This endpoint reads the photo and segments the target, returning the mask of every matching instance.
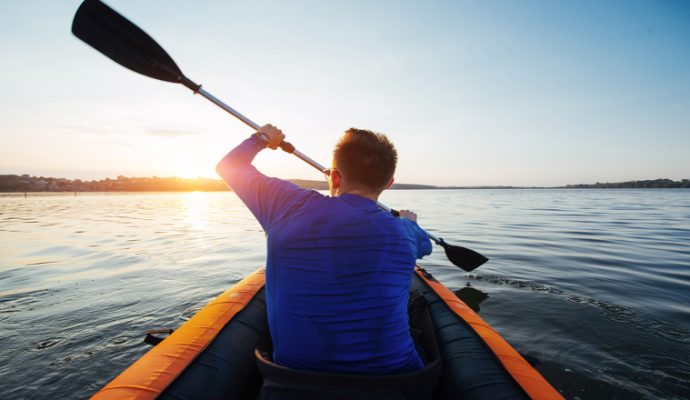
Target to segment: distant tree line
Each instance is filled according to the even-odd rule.
[[[88,181],[77,179],[73,180],[61,178],[39,177],[24,175],[0,175],[0,192],[111,192],[120,191],[124,192],[155,191],[222,191],[229,190],[227,186],[223,181],[205,178],[186,179],[174,177],[163,178],[159,177],[127,178],[129,177],[119,176],[115,179],[92,180]]]
[[[684,179],[680,181],[676,181],[668,179],[656,179],[654,180],[650,180],[630,181],[614,183],[605,183],[585,184],[567,185],[566,188],[614,188],[612,189],[621,188],[690,188],[690,179]]]

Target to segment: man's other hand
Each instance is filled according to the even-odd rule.
[[[400,210],[399,212],[399,216],[407,219],[414,222],[417,220],[417,214],[409,210]]]

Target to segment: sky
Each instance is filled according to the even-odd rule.
[[[386,133],[399,149],[396,182],[451,186],[498,185],[543,186],[665,178],[690,179],[690,3],[686,1],[245,1],[108,0],[108,4],[150,34],[167,51],[189,78],[257,123],[278,125],[301,152],[328,166],[334,144],[350,126]],[[214,166],[221,157],[253,132],[248,127],[181,85],[150,79],[119,66],[73,36],[69,28],[79,0],[0,1],[0,173],[88,179],[122,176],[215,176]],[[257,157],[256,164],[266,174],[283,178],[321,179],[320,173],[289,154],[265,150]]]

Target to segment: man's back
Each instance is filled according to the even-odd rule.
[[[274,360],[280,364],[300,369],[357,373],[388,373],[409,372],[423,367],[410,336],[407,313],[410,279],[418,255],[423,252],[415,235],[413,223],[403,219],[395,218],[379,209],[374,201],[355,195],[328,197],[305,191],[305,200],[268,230],[267,294],[269,322],[274,344]]]

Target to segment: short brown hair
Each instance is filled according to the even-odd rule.
[[[397,161],[397,152],[394,146],[385,135],[362,129],[350,128],[344,134],[334,149],[334,157],[335,165],[340,173],[348,182],[370,189],[379,191],[384,189],[395,173]]]

